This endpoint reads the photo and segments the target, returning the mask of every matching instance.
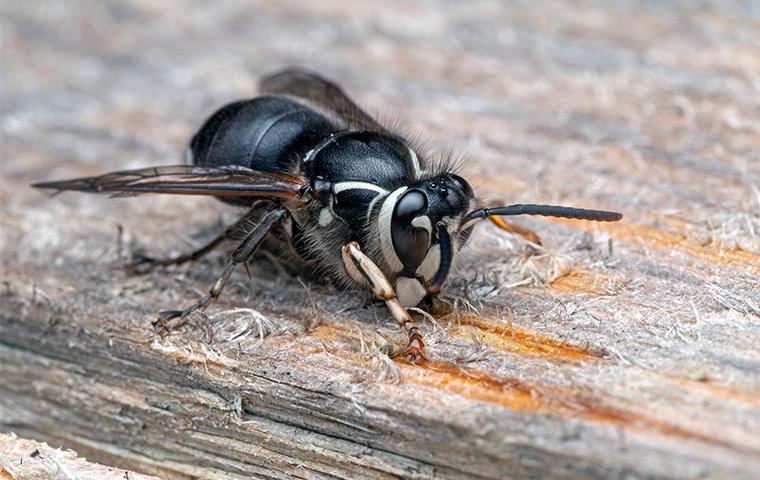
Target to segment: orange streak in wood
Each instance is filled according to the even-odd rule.
[[[473,316],[459,318],[456,323],[462,326],[474,327],[481,336],[480,340],[489,345],[499,349],[531,356],[539,356],[554,361],[585,361],[598,360],[599,357],[579,347],[560,342],[549,337],[539,336],[533,332],[522,330],[513,326],[497,323]]]
[[[576,270],[571,272],[564,276],[552,281],[549,285],[552,289],[565,292],[574,293],[584,292],[597,294],[601,295],[607,292],[600,286],[604,284],[609,284],[609,278],[597,273],[580,270]]]
[[[533,387],[516,380],[500,380],[473,369],[461,368],[445,362],[424,361],[420,366],[425,370],[414,372],[417,368],[403,361],[398,361],[404,370],[405,379],[413,383],[439,389],[475,400],[496,404],[514,411],[578,417],[595,422],[611,424],[632,430],[647,432],[658,432],[664,435],[693,439],[716,445],[742,450],[742,446],[727,442],[706,433],[693,430],[652,417],[647,414],[604,405],[572,389],[542,385]]]
[[[460,395],[472,399],[500,405],[515,411],[526,411],[531,412],[548,411],[548,405],[540,395],[535,395],[529,387],[516,380],[508,381],[499,380],[477,370],[460,368],[448,363],[425,360],[417,367],[408,364],[405,360],[399,359],[397,363],[407,367],[402,367],[407,380],[419,385],[425,385]]]
[[[581,418],[589,421],[608,424],[640,432],[657,432],[664,435],[696,440],[742,451],[749,451],[742,445],[725,441],[708,433],[695,430],[651,416],[646,412],[637,411],[646,407],[621,400],[615,400],[620,406],[605,405],[582,391],[550,385],[530,385],[515,379],[499,379],[478,370],[460,367],[447,362],[424,360],[418,364],[411,364],[400,356],[395,359],[406,382],[447,392],[473,400],[494,404],[518,412],[558,415],[570,418]],[[336,325],[323,324],[317,327],[311,334],[322,340],[344,341],[353,336],[350,330]],[[339,349],[332,350],[331,354],[353,363],[363,363],[362,358]],[[514,334],[529,337],[533,335],[518,330]],[[474,317],[469,320],[475,325],[482,321]],[[590,357],[588,353],[576,349],[578,353]],[[628,405],[632,410],[625,410]]]

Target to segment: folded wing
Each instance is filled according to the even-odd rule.
[[[59,181],[38,183],[31,186],[38,188],[62,191],[77,191],[89,193],[105,193],[114,196],[127,196],[151,193],[237,197],[257,197],[287,199],[294,199],[302,196],[308,185],[308,180],[302,177],[285,173],[256,171],[237,166],[226,168],[209,168],[194,166],[179,165],[177,166],[165,166],[113,172],[98,176]]]

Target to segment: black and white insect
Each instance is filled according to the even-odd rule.
[[[339,86],[315,74],[299,69],[288,69],[263,78],[260,85],[261,97],[227,104],[211,116],[192,139],[187,152],[187,164],[114,172],[100,176],[35,184],[39,188],[112,194],[119,196],[152,193],[216,196],[226,203],[247,209],[239,221],[195,252],[168,259],[137,257],[132,267],[142,270],[196,260],[228,239],[238,242],[224,270],[205,296],[189,308],[159,312],[157,321],[164,329],[174,318],[180,326],[193,312],[203,312],[221,293],[235,266],[247,263],[260,245],[283,257],[295,271],[316,273],[341,287],[363,289],[385,302],[391,315],[405,331],[409,339],[404,355],[412,362],[423,357],[424,342],[407,309],[439,293],[460,250],[479,221],[489,218],[502,228],[529,235],[533,233],[510,227],[500,216],[515,215],[540,215],[602,221],[619,221],[621,213],[544,205],[521,204],[492,208],[480,208],[469,183],[441,161],[436,167],[407,139],[376,121],[351,101]]]

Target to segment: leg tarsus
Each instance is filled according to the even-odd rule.
[[[425,347],[424,342],[418,328],[408,312],[395,297],[390,302],[386,299],[386,304],[393,317],[404,330],[407,333],[408,341],[406,348],[399,354],[412,363],[416,363],[425,358],[424,351]]]

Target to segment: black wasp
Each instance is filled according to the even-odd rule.
[[[620,220],[620,213],[543,205],[515,205],[493,208],[479,208],[469,183],[444,165],[433,166],[409,141],[375,121],[333,83],[305,70],[288,69],[263,78],[260,85],[261,97],[227,104],[211,116],[192,139],[188,149],[188,164],[114,172],[100,176],[36,184],[39,188],[125,195],[156,193],[216,196],[224,202],[248,209],[239,221],[197,251],[171,259],[137,258],[133,265],[143,270],[156,266],[179,264],[201,257],[226,240],[239,242],[220,277],[205,296],[187,309],[159,312],[158,321],[164,329],[169,321],[178,317],[180,325],[192,312],[203,312],[221,293],[236,264],[245,264],[261,244],[287,259],[296,271],[316,272],[342,287],[366,289],[385,302],[392,316],[409,336],[405,357],[414,362],[423,356],[424,342],[406,309],[438,294],[458,253],[477,222],[490,217],[503,228],[511,229],[499,216],[514,215],[541,215],[603,221]]]

